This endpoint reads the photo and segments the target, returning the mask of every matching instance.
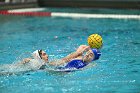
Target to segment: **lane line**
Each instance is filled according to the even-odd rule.
[[[54,12],[53,14],[53,11],[51,15],[57,17],[69,17],[82,18],[108,18],[121,19],[140,19],[140,15],[125,15],[119,14],[121,15],[115,14],[88,14],[74,13],[58,13]]]
[[[44,16],[60,17],[64,17],[77,18],[105,18],[120,19],[140,19],[140,15],[131,15],[117,14],[90,14],[76,13],[67,13],[53,12],[42,12],[44,9],[47,9],[45,8],[36,8],[38,9],[34,8],[29,8],[31,9],[22,9],[10,10],[0,11],[0,14],[5,15],[13,15],[17,16],[15,15],[22,16],[40,16],[44,17],[42,16],[46,17]],[[38,11],[39,11],[41,12],[37,12]]]

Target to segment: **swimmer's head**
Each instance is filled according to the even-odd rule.
[[[84,61],[87,62],[91,62],[91,61],[99,59],[99,58],[101,54],[101,52],[96,49],[91,49],[87,51],[83,58]]]
[[[44,60],[46,63],[48,60],[48,55],[44,52],[46,51],[41,50],[37,50],[32,53],[32,54],[34,58],[35,59],[40,60]]]
[[[39,50],[39,55],[41,59],[43,59],[46,63],[48,60],[48,56],[45,51],[41,50]]]

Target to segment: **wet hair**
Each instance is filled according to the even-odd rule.
[[[42,53],[42,49],[40,50],[38,50],[39,55],[42,60],[42,55],[41,57]]]

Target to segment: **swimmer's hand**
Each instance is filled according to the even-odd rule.
[[[87,51],[91,48],[89,46],[85,45],[80,45],[76,51],[79,55],[80,55],[84,54],[82,53]]]

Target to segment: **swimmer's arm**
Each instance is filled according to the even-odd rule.
[[[66,62],[68,62],[75,58],[82,56],[83,52],[89,50],[91,48],[89,46],[85,45],[80,45],[82,46],[78,46],[80,47],[74,52],[63,58],[61,59],[64,60]]]
[[[73,59],[77,58],[77,57],[81,56],[81,53],[77,52],[74,52],[65,57],[57,61],[52,61],[47,64],[51,65],[56,66],[62,65],[69,62]]]
[[[52,61],[48,63],[49,65],[56,66],[62,65],[66,63],[79,56],[79,53],[78,52],[74,52],[72,53],[67,56],[63,58],[58,61]]]
[[[20,63],[24,64],[29,62],[32,58],[27,58],[23,59]]]
[[[62,65],[71,61],[71,60],[76,58],[82,56],[82,53],[90,48],[88,47],[90,46],[83,45],[79,46],[79,48],[74,52],[59,60],[61,60],[59,63],[58,61],[57,64],[56,63],[56,62],[52,62],[48,63],[51,65]]]
[[[74,52],[61,59],[62,61],[63,59],[64,63],[66,63],[72,60],[73,59],[78,57],[81,56],[82,53],[80,53],[76,51],[77,52]]]
[[[56,66],[63,65],[65,62],[66,64],[66,62],[60,59],[61,60],[56,61],[52,61],[48,63],[49,65]]]

